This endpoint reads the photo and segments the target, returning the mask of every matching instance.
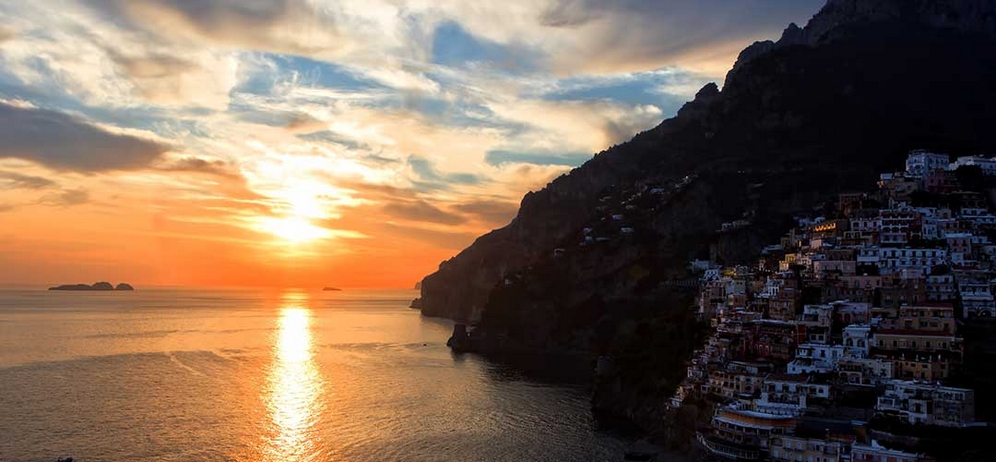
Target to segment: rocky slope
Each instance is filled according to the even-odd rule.
[[[811,206],[828,194],[868,183],[880,169],[895,165],[912,148],[941,148],[956,154],[994,151],[996,144],[992,131],[996,68],[996,2],[977,0],[832,0],[803,28],[789,26],[777,42],[757,42],[743,51],[720,92],[715,84],[707,85],[671,119],[625,143],[598,154],[582,166],[523,198],[518,215],[509,225],[485,235],[423,280],[420,303],[424,314],[463,320],[483,311],[496,284],[543,258],[587,225],[604,217],[596,209],[605,193],[626,185],[666,183],[700,171],[713,173],[697,191],[714,195],[686,199],[723,206],[687,211],[696,215],[694,220],[661,206],[656,213],[669,217],[665,228],[652,230],[664,247],[681,245],[675,261],[653,261],[653,265],[678,265],[687,255],[705,252],[706,241],[687,248],[680,241],[714,231],[720,223],[740,218],[744,213],[777,215]],[[753,209],[741,187],[724,183],[743,172],[762,185],[757,193],[779,200],[777,204],[763,202]]]
[[[727,264],[746,261],[788,228],[792,214],[813,209],[842,191],[864,190],[882,172],[896,167],[911,148],[936,149],[958,155],[996,152],[996,4],[980,0],[832,0],[803,28],[789,26],[778,41],[755,43],[743,51],[721,89],[709,83],[671,119],[597,155],[583,165],[523,198],[518,214],[509,225],[485,235],[423,280],[418,305],[424,314],[478,322],[473,349],[486,353],[517,351],[612,355],[615,365],[598,379],[594,407],[629,419],[668,439],[681,432],[664,428],[660,407],[681,378],[683,361],[702,339],[702,329],[684,308],[691,305],[695,291],[682,286],[687,260],[712,256]],[[685,427],[694,428],[694,418],[686,418]]]

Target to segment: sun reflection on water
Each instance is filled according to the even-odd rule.
[[[325,385],[313,355],[313,341],[311,333],[312,312],[308,307],[308,296],[303,293],[289,293],[284,295],[273,350],[273,363],[269,371],[266,401],[272,426],[271,437],[267,442],[266,461],[299,461],[318,460],[320,455],[318,438],[314,429],[322,414],[322,397]]]

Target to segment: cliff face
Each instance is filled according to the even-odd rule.
[[[549,257],[555,248],[578,244],[580,230],[606,218],[606,208],[599,200],[620,191],[675,184],[687,175],[701,174],[695,186],[682,196],[644,210],[635,226],[642,243],[621,239],[618,228],[605,237],[614,251],[600,249],[595,252],[612,268],[613,254],[639,256],[615,262],[624,267],[636,259],[656,268],[679,268],[689,256],[706,254],[720,223],[746,218],[751,225],[741,243],[750,246],[771,234],[767,229],[784,220],[789,212],[802,210],[843,190],[868,184],[880,170],[896,165],[910,148],[935,148],[958,154],[996,151],[996,140],[991,129],[996,105],[996,3],[985,0],[832,0],[803,28],[789,26],[778,42],[758,42],[743,51],[721,90],[708,84],[671,119],[625,143],[601,152],[582,166],[523,198],[518,215],[509,225],[485,235],[423,280],[421,298],[423,314],[468,320],[475,312],[493,320],[504,305],[489,302],[492,292],[507,279],[528,277],[529,268]],[[565,281],[570,287],[606,276],[596,272]],[[622,287],[611,296],[631,296],[630,288]]]

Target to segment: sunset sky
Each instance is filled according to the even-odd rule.
[[[107,281],[140,284],[383,287],[409,287],[481,234],[509,223],[522,197],[605,148],[660,123],[709,80],[720,83],[738,52],[756,39],[776,38],[789,22],[803,24],[824,3],[818,0],[680,1],[632,1],[178,0],[0,1],[0,284],[46,284]]]

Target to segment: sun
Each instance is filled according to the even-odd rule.
[[[269,217],[261,219],[260,225],[260,229],[291,243],[303,243],[313,241],[330,237],[331,233],[327,230],[313,224],[307,218],[293,216],[279,218]]]

